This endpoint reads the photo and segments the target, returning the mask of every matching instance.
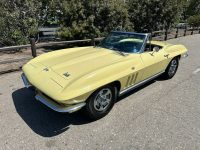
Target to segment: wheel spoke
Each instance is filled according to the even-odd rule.
[[[105,96],[101,94],[99,95],[101,99],[105,99]]]
[[[99,111],[103,111],[104,110],[104,106],[102,105],[100,105]]]
[[[104,104],[104,106],[106,106],[111,102],[109,101],[105,101]]]
[[[104,111],[109,105],[111,101],[112,97],[112,93],[110,89],[106,88],[104,89],[103,89],[100,91],[99,92],[96,97],[94,101],[94,108],[98,111]]]
[[[106,96],[110,95],[111,94],[110,91],[107,90],[104,94]]]
[[[174,59],[171,63],[168,74],[171,76],[175,74],[177,67],[177,61],[175,60]]]

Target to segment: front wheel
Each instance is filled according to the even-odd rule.
[[[99,119],[107,115],[110,111],[114,105],[117,98],[117,89],[116,87],[111,85],[107,85],[99,89],[93,93],[87,101],[86,108],[87,115],[92,119],[95,120]]]
[[[165,71],[164,76],[166,79],[170,79],[173,78],[177,71],[179,64],[179,58],[175,57],[177,58],[172,59],[167,68]]]

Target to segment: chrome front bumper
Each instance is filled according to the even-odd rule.
[[[21,77],[26,88],[28,88],[32,86],[29,82],[25,75],[23,74],[22,73]]]
[[[187,52],[181,56],[183,57],[181,58],[187,58],[189,56]]]
[[[50,100],[49,100],[46,98],[38,94],[38,95],[35,96],[36,100],[40,101],[42,103],[53,110],[57,112],[64,113],[72,113],[79,110],[87,104],[85,102],[77,104],[71,106],[63,107],[56,103]]]
[[[40,94],[38,94],[34,97],[37,98],[35,99],[39,101],[48,107],[57,112],[64,113],[72,113],[79,110],[87,104],[84,102],[73,105],[67,106],[62,106],[58,104],[52,100]],[[32,87],[32,86],[24,74],[21,75],[21,76],[24,84],[26,88],[28,88]]]

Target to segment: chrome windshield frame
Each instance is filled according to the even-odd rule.
[[[140,52],[137,53],[143,53],[145,49],[147,43],[150,38],[151,35],[148,33],[146,33],[145,36],[146,36],[144,42],[140,51]]]
[[[135,53],[136,54],[140,53],[139,54],[144,52],[147,42],[150,37],[150,34],[148,33],[143,33],[129,32],[115,31],[110,32],[113,33],[119,33],[124,34],[137,35],[141,35],[145,36],[144,41],[141,48],[139,52]]]

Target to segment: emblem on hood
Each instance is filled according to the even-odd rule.
[[[65,77],[69,77],[71,75],[67,72],[63,74]]]
[[[48,68],[44,68],[43,71],[47,71],[46,72],[50,70]]]

